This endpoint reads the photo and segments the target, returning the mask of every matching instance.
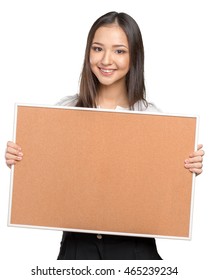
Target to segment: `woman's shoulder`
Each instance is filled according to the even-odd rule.
[[[66,96],[60,99],[56,104],[58,106],[72,106],[72,107],[76,106],[76,104],[78,100],[78,94],[77,94],[70,96]]]
[[[134,105],[134,111],[138,111],[153,112],[160,112],[162,111],[158,108],[157,107],[154,103],[149,102],[145,103],[144,101],[140,100],[141,101],[137,101]]]

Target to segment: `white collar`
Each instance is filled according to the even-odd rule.
[[[111,109],[114,110],[129,110],[129,108],[122,107],[120,106],[116,106],[115,109]],[[102,108],[100,105],[96,107],[99,109],[103,109],[108,110],[107,108]]]

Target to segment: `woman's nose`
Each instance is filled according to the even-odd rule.
[[[102,59],[102,64],[104,65],[108,65],[112,64],[112,55],[110,51],[105,51],[103,56]]]

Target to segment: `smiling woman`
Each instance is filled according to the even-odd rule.
[[[146,101],[145,87],[144,82],[144,51],[142,38],[140,30],[134,19],[125,13],[110,12],[97,19],[91,28],[88,35],[83,68],[81,75],[79,94],[62,99],[57,105],[64,106],[71,106],[95,108],[101,107],[109,109],[130,110],[154,112],[158,112],[157,108]],[[69,232],[64,231],[58,258],[63,260],[70,259],[148,259],[161,259],[156,246],[155,239],[151,238],[115,236],[109,235],[93,234]],[[190,171],[199,174],[202,172],[202,160],[204,153],[201,149],[203,145],[199,145],[196,151],[190,154],[182,165]],[[24,157],[24,147],[19,147],[16,143],[8,142],[6,153],[6,162],[8,166],[15,164],[20,164]]]
[[[89,107],[98,107],[98,106],[111,109],[117,106],[132,109],[139,100],[142,107],[148,107],[145,94],[144,75],[144,50],[142,38],[140,30],[135,20],[127,14],[123,13],[111,12],[102,16],[95,21],[90,30],[88,35],[83,69],[81,77],[78,106]]]

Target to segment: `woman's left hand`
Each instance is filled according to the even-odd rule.
[[[195,173],[197,175],[201,174],[203,170],[202,171],[203,163],[202,165],[203,160],[204,152],[202,149],[203,145],[201,144],[199,144],[197,148],[197,151],[195,151],[189,155],[189,158],[185,160],[185,168],[189,169],[190,172]]]

